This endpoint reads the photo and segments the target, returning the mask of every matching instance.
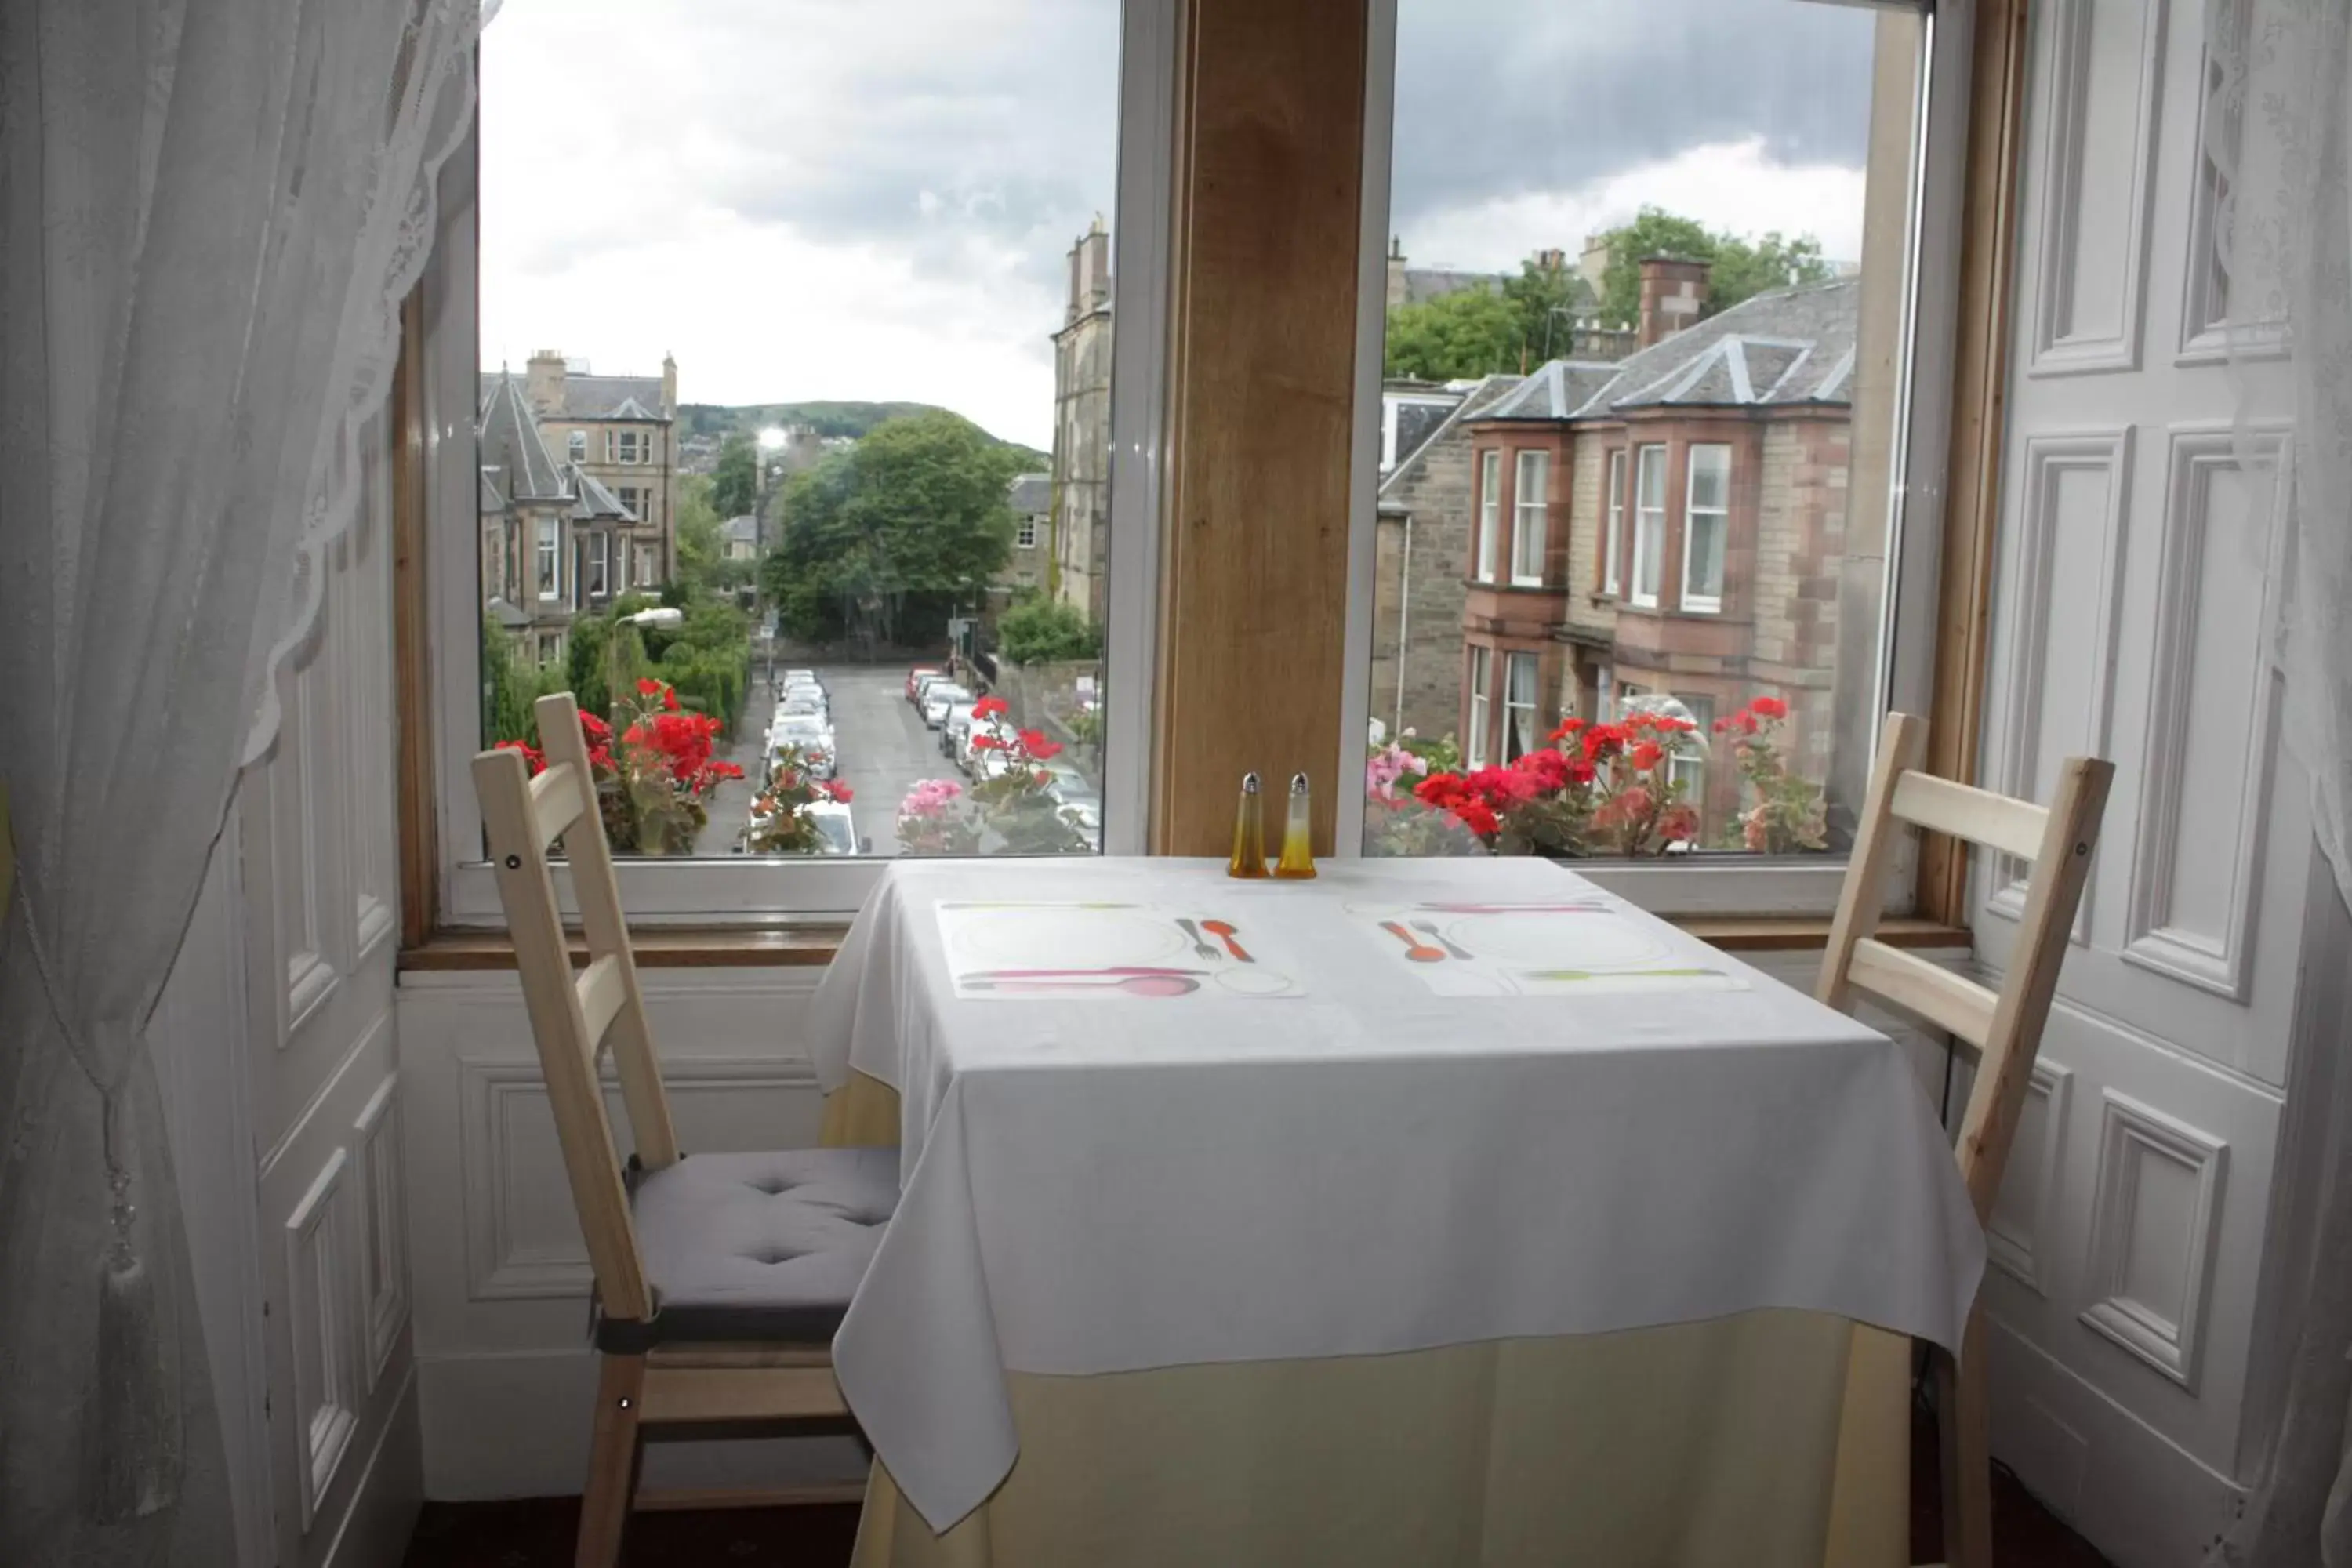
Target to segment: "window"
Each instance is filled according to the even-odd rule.
[[[1684,565],[1681,608],[1693,613],[1716,613],[1721,611],[1728,530],[1730,447],[1709,444],[1690,447],[1685,499]]]
[[[1150,552],[1125,551],[1151,491],[1113,484],[1113,471],[1158,474],[1148,443],[1113,438],[1152,428],[1164,378],[1165,220],[1120,234],[1123,191],[1163,215],[1173,185],[1163,159],[1119,155],[1146,141],[1152,81],[1174,81],[1173,38],[1150,31],[1122,42],[1130,0],[1007,0],[980,36],[958,25],[875,50],[813,36],[795,62],[825,89],[773,94],[772,40],[758,16],[724,5],[658,8],[628,29],[583,28],[562,0],[508,0],[481,37],[474,145],[448,166],[427,293],[428,422],[450,429],[471,420],[488,488],[464,475],[487,537],[514,537],[520,605],[495,604],[498,574],[461,551],[436,585],[436,647],[467,650],[435,665],[444,755],[462,759],[482,743],[536,739],[530,702],[563,684],[607,722],[629,719],[642,680],[711,723],[709,761],[667,802],[612,825],[626,906],[650,919],[852,910],[892,854],[1139,851],[1147,792],[1129,721],[1148,712],[1142,623],[1123,630],[1118,605],[1150,604]],[[786,441],[762,510],[772,542],[792,477],[823,464],[852,479],[802,502],[845,510],[860,525],[829,531],[781,600],[719,531],[750,505],[713,501],[730,442],[758,445],[762,428],[730,389],[759,386],[773,366],[747,322],[793,297],[825,298],[838,321],[794,342],[795,366],[816,388],[858,384],[895,363],[889,394],[1020,447],[1055,448],[1050,482],[1077,525],[1062,571],[1030,574],[1092,658],[1053,659],[1054,679],[1005,687],[1011,728],[1045,737],[1013,803],[974,786],[1007,774],[984,753],[955,755],[905,700],[903,668],[814,660],[829,693],[824,764],[783,767],[767,738],[784,697],[769,683],[768,633],[817,647],[905,647],[911,661],[939,662],[956,622],[1023,582],[1014,552],[1048,542],[1025,509],[1007,531],[995,451],[949,441],[942,461],[970,466],[914,504],[909,490],[940,477],[922,465],[841,461],[874,435],[847,426]],[[548,104],[586,99],[605,106],[636,222],[545,203],[577,153],[543,135]],[[499,910],[464,768],[446,768],[438,796],[446,920],[497,922]],[[434,453],[431,527],[457,509],[454,464]],[[727,168],[750,168],[772,197],[750,213],[729,195]],[[997,194],[1006,182],[1040,193],[1008,241]],[[818,178],[775,152],[821,142],[840,154]],[[953,338],[954,356],[900,356],[886,345]],[[1056,90],[1038,100],[1030,72],[1050,55]],[[558,643],[583,648],[576,668],[540,663]],[[980,582],[938,583],[940,551]],[[740,215],[712,231],[696,215],[723,209]]]
[[[1522,450],[1517,456],[1512,554],[1512,582],[1517,585],[1539,585],[1544,579],[1549,455],[1544,451]]]
[[[1537,749],[1539,736],[1538,703],[1538,656],[1527,652],[1511,652],[1506,655],[1506,685],[1504,701],[1504,762],[1510,763]]]
[[[1485,766],[1488,756],[1491,667],[1492,652],[1487,647],[1474,645],[1470,650],[1469,690],[1465,755],[1467,765],[1474,769]]]
[[[1907,262],[1949,247],[1918,216],[1948,212],[1966,149],[1965,113],[1921,117],[1923,71],[1966,83],[1966,39],[1901,0],[1850,7],[1794,0],[1647,0],[1638,30],[1601,0],[1560,0],[1557,30],[1532,30],[1501,0],[1396,0],[1396,48],[1375,51],[1368,100],[1391,105],[1386,204],[1360,260],[1386,275],[1360,302],[1365,336],[1385,331],[1381,402],[1361,395],[1356,450],[1383,449],[1400,395],[1454,397],[1455,408],[1379,479],[1375,506],[1359,508],[1360,586],[1349,635],[1369,656],[1367,710],[1423,768],[1528,767],[1565,710],[1664,734],[1658,754],[1557,786],[1517,818],[1503,786],[1490,850],[1590,858],[1591,873],[1659,908],[1827,910],[1839,870],[1813,829],[1757,843],[1730,833],[1734,775],[1711,724],[1769,697],[1768,742],[1835,853],[1860,802],[1887,692],[1919,702],[1936,616],[1889,613],[1931,575],[1942,521],[1929,504],[1946,443],[1934,415],[1950,378],[1946,336],[1912,326],[1952,318],[1948,270]],[[1469,847],[1380,795],[1358,816],[1367,854],[1449,852]],[[1524,80],[1635,81],[1599,140],[1574,94],[1527,95]],[[1727,78],[1656,39],[1702,36],[1734,12],[1741,70]],[[1637,804],[1664,800],[1675,785],[1721,796],[1720,821],[1698,810],[1644,837]],[[1481,584],[1598,590],[1511,596],[1506,614]],[[1414,568],[1434,559],[1465,563],[1458,579]],[[1465,145],[1492,153],[1482,160],[1435,153]],[[1468,311],[1472,289],[1500,308]]]
[[[1654,445],[1639,447],[1637,460],[1637,485],[1631,600],[1635,605],[1654,606],[1658,604],[1663,571],[1665,523],[1666,447]]]
[[[1481,454],[1475,573],[1481,582],[1494,582],[1496,576],[1500,527],[1501,452],[1491,448]]]
[[[1602,593],[1614,597],[1621,592],[1621,552],[1624,521],[1626,453],[1622,447],[1610,451],[1607,460],[1607,492],[1603,522]]]

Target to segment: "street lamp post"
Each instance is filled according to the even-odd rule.
[[[766,500],[772,460],[787,442],[787,433],[780,426],[771,426],[760,429],[757,437],[758,453],[755,470],[754,524],[754,604],[760,613],[762,635],[767,646],[767,680],[772,691],[775,679],[775,643],[772,605],[768,600],[763,581],[766,555]]]

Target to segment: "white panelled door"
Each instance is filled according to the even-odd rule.
[[[2242,468],[2230,426],[2237,404],[2217,331],[2227,310],[2209,246],[2216,182],[2201,142],[2207,77],[2200,0],[2045,0],[2035,5],[1992,657],[1983,744],[1988,784],[2047,799],[2063,756],[2086,751],[2116,761],[2117,779],[1993,1233],[1986,1296],[1993,1319],[1994,1453],[2123,1568],[2194,1563],[2236,1507],[2248,1363],[2314,856],[2302,780],[2280,751],[2276,682],[2263,641],[2273,584],[2258,535],[2264,472]],[[1971,900],[1979,961],[1996,972],[2008,962],[2021,901],[2014,867],[1979,856]]]

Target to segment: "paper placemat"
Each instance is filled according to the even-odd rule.
[[[1276,998],[1306,994],[1295,967],[1265,934],[1235,918],[1233,910],[1110,902],[942,902],[937,914],[948,966],[958,997],[979,1000],[1174,1001],[1188,998]]]
[[[1728,965],[1710,963],[1644,921],[1627,914],[1608,900],[1594,898],[1540,904],[1429,902],[1411,905],[1348,904],[1349,921],[1396,965],[1401,965],[1431,992],[1443,995],[1567,995],[1636,992],[1748,989],[1747,980]]]

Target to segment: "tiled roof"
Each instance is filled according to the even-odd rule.
[[[1014,476],[1009,486],[1007,502],[1010,510],[1020,516],[1037,516],[1050,513],[1052,507],[1052,481],[1049,474],[1027,473]]]
[[[1761,293],[1611,365],[1557,360],[1537,371],[1507,405],[1498,405],[1486,417],[1551,421],[1609,417],[1643,407],[1743,407],[1850,405],[1852,395],[1858,282],[1852,279]]]
[[[743,514],[730,519],[721,524],[720,531],[722,540],[730,542],[756,543],[758,537],[757,519],[751,514]]]
[[[659,377],[567,374],[562,382],[562,404],[545,416],[556,419],[594,419],[662,422],[662,383]],[[481,396],[485,405],[500,377],[510,373],[485,373],[480,375]]]
[[[1467,386],[1461,401],[1410,452],[1401,450],[1393,467],[1381,479],[1380,491],[1383,496],[1418,466],[1446,435],[1465,421],[1485,416],[1486,411],[1515,392],[1523,383],[1522,377],[1507,374],[1491,374]]]
[[[575,520],[583,521],[604,520],[635,522],[640,520],[606,487],[577,463],[565,463],[563,471],[574,499],[571,514]]]
[[[494,465],[484,464],[478,470],[479,487],[479,510],[484,514],[504,512],[508,503],[500,489],[497,476],[500,470]]]
[[[572,500],[558,463],[551,454],[526,404],[520,381],[509,374],[501,374],[486,399],[478,431],[481,463],[500,472],[506,494],[515,502]]]

